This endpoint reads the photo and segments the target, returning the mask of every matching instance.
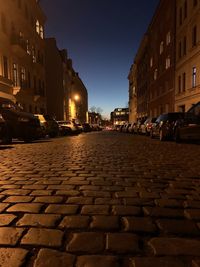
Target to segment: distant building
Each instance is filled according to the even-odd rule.
[[[114,126],[119,125],[121,125],[128,122],[129,120],[129,108],[117,108],[112,112],[111,113],[111,121]]]
[[[44,41],[46,41],[46,74],[47,96],[47,113],[56,117],[57,120],[75,120],[79,122],[87,122],[88,102],[88,97],[87,90],[84,85],[79,76],[74,70],[72,66],[72,60],[68,58],[67,51],[65,50],[59,50],[57,47],[55,38],[48,38]]]
[[[89,120],[88,118],[88,120],[90,124],[97,124],[101,125],[102,119],[102,118],[101,114],[100,114],[96,112],[89,112],[88,115]]]
[[[200,1],[191,1],[177,0],[176,3],[177,7],[176,34],[176,67],[175,82],[176,86],[175,95],[175,111],[186,111],[194,104],[200,101],[200,74],[199,76],[200,68],[200,5]]]

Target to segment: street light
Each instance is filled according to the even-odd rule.
[[[74,100],[77,101],[81,98],[80,97],[77,93],[74,97]]]

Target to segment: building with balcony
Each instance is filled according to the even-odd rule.
[[[176,14],[177,19],[176,22],[176,63],[175,86],[175,111],[186,111],[194,104],[200,101],[200,40],[200,2],[196,0],[177,0],[176,3],[177,7]]]
[[[72,60],[68,56],[66,50],[59,50],[57,46],[55,38],[47,38],[45,41],[46,74],[47,98],[47,114],[54,116],[58,120],[74,120],[78,122],[85,122],[89,119],[87,117],[88,107],[88,97],[87,90],[84,85],[78,74],[74,70],[72,66]]]
[[[21,104],[25,111],[36,113],[45,113],[46,109],[46,100],[45,96],[46,92],[45,87],[44,49],[44,32],[45,16],[41,9],[38,1],[34,0],[17,0],[19,1],[6,0],[8,1],[0,0],[0,81],[0,97],[10,99]]]

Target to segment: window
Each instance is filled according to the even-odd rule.
[[[184,93],[186,89],[186,73],[183,73],[182,76],[182,89]]]
[[[3,56],[3,74],[5,78],[8,78],[8,58],[5,56]]]
[[[40,33],[40,27],[38,19],[36,22],[36,31],[39,35]]]
[[[169,55],[166,59],[166,69],[170,68],[171,62],[170,57]]]
[[[182,55],[182,45],[180,40],[179,42],[178,53],[180,59]]]
[[[166,36],[166,44],[169,45],[171,41],[171,33],[169,31]]]
[[[154,72],[154,80],[157,80],[158,73],[158,69],[155,69]]]
[[[154,66],[153,65],[153,58],[151,56],[150,61],[150,67]]]
[[[23,67],[21,67],[20,74],[20,84],[21,88],[25,88],[25,68]]]
[[[181,27],[182,23],[182,6],[179,10],[179,24]]]
[[[181,93],[181,76],[179,74],[178,79],[178,93]]]
[[[187,16],[187,0],[185,0],[184,5],[184,17],[186,20]]]
[[[29,70],[28,72],[28,77],[27,78],[28,82],[27,86],[28,84],[28,88],[31,88],[31,76]]]
[[[192,86],[193,88],[196,87],[196,67],[193,67],[192,72]]]
[[[36,50],[34,46],[32,46],[32,57],[33,63],[36,63]]]
[[[29,54],[31,54],[30,48],[30,44],[29,40],[26,40],[26,48],[27,54],[31,55]]]
[[[160,54],[162,54],[164,49],[164,44],[163,40],[160,44]]]
[[[197,26],[195,25],[192,30],[192,45],[193,47],[196,46],[197,42]]]
[[[186,55],[187,49],[187,41],[186,36],[184,36],[183,43],[183,55]]]
[[[42,26],[40,26],[40,33],[39,33],[41,38],[44,39],[44,31]]]
[[[6,19],[5,15],[2,13],[1,16],[1,24],[3,32],[6,33],[7,32]]]
[[[16,63],[13,63],[13,83],[15,87],[18,85],[18,78],[17,65]]]

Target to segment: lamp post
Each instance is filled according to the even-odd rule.
[[[75,104],[75,109],[76,113],[75,111],[76,118],[78,121],[79,123],[80,117],[80,105],[79,101],[80,99],[80,95],[79,94],[75,94],[74,96]]]

